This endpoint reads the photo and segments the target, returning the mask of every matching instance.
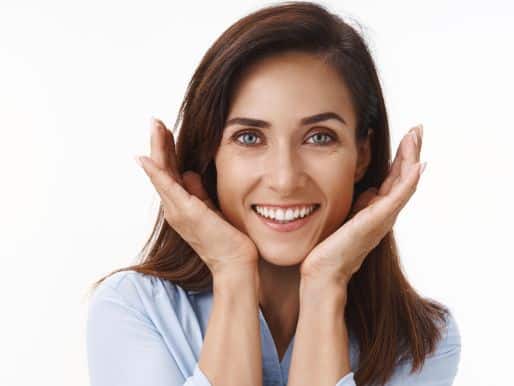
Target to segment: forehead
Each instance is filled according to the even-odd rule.
[[[230,105],[228,118],[244,114],[258,117],[273,119],[272,115],[277,114],[284,118],[311,115],[326,111],[334,111],[344,116],[349,126],[353,126],[355,119],[351,102],[351,95],[342,77],[335,69],[320,58],[310,54],[295,51],[279,54],[259,60],[253,63],[243,70],[236,83]]]

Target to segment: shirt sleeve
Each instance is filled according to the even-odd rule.
[[[356,384],[354,378],[354,374],[352,371],[341,378],[336,384],[336,386],[356,386]]]
[[[86,339],[88,367],[91,386],[212,386],[196,362],[193,374],[182,374],[175,360],[168,350],[161,335],[156,329],[151,320],[143,313],[126,302],[115,289],[109,286],[103,286],[99,292],[95,293],[89,304],[86,328]]]

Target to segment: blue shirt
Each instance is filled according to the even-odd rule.
[[[132,271],[122,271],[114,274],[102,282],[89,301],[86,335],[88,366],[91,386],[213,386],[198,365],[200,354],[213,301],[213,293],[188,291],[166,280]],[[460,334],[456,323],[451,313],[444,330],[443,339],[439,342],[435,352],[427,357],[421,372],[410,374],[410,362],[397,366],[394,375],[388,382],[387,386],[450,386],[456,374],[460,357]],[[286,386],[294,341],[294,336],[280,362],[270,330],[259,306],[263,373],[263,386]],[[352,371],[340,379],[335,386],[355,386],[354,373],[358,366],[358,347],[350,332],[350,359]]]

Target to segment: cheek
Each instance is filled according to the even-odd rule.
[[[216,161],[217,177],[217,194],[221,210],[226,220],[240,230],[244,231],[243,214],[240,212],[245,210],[243,201],[250,182],[248,180],[251,175],[248,171],[244,163],[229,161],[221,158]]]
[[[326,220],[323,232],[324,236],[330,234],[343,224],[351,210],[354,188],[354,174],[355,170],[352,163],[341,163],[338,168],[332,168],[318,175],[323,177],[318,182],[325,196],[326,202]]]

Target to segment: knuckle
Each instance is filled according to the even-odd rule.
[[[182,206],[183,206],[185,212],[189,215],[193,217],[195,217],[197,210],[197,203],[194,202],[194,198],[195,197],[191,196],[185,200],[184,201]]]
[[[171,184],[167,183],[165,183],[162,189],[164,193],[167,197],[172,197],[172,188]]]

